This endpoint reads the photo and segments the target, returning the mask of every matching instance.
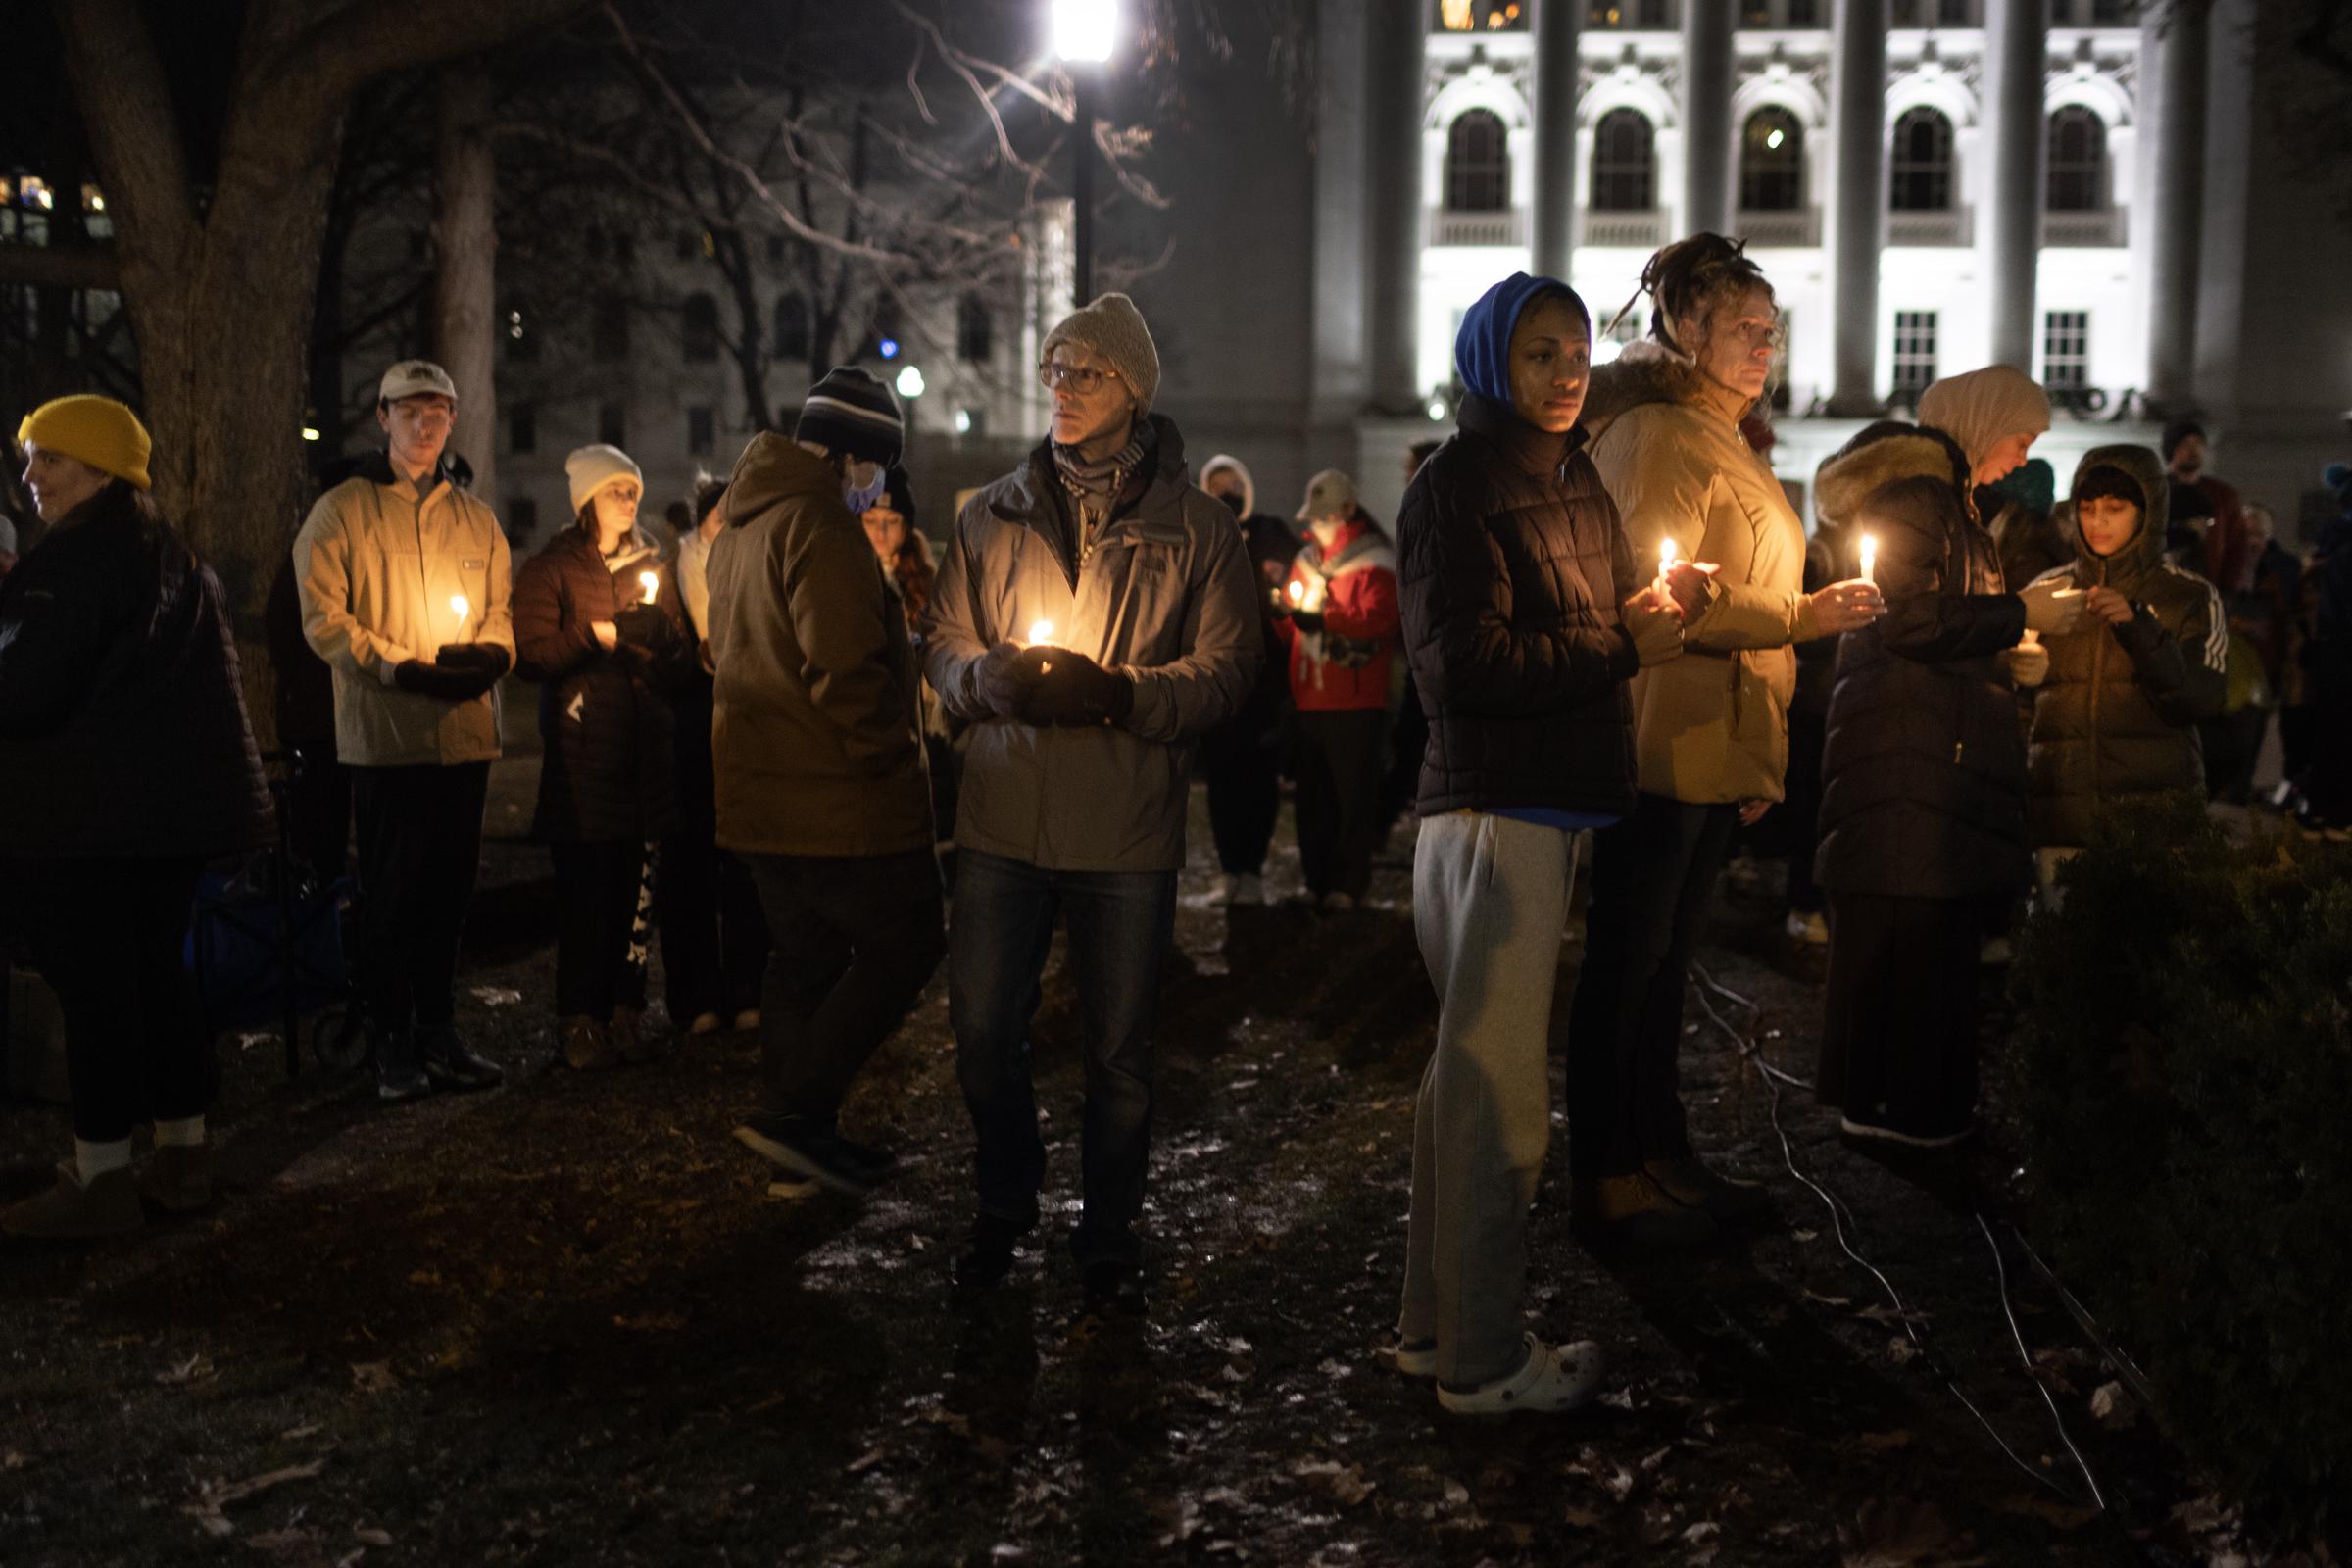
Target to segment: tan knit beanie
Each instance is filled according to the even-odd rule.
[[[1159,359],[1150,331],[1133,300],[1123,293],[1106,293],[1061,321],[1046,338],[1040,358],[1050,357],[1057,343],[1078,343],[1105,360],[1137,395],[1140,413],[1149,411],[1154,401],[1160,376]]]

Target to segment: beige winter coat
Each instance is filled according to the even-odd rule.
[[[1583,418],[1592,456],[1617,508],[1638,565],[1654,575],[1662,539],[1673,537],[1679,559],[1719,564],[1707,602],[1687,627],[1684,656],[1644,669],[1633,683],[1639,790],[1696,805],[1783,799],[1788,756],[1788,710],[1795,686],[1794,644],[1819,635],[1802,585],[1806,543],[1803,526],[1765,459],[1747,446],[1736,427],[1745,403],[1668,349],[1645,341],[1594,372]]]
[[[443,644],[469,641],[502,646],[513,656],[509,545],[491,509],[436,471],[418,485],[396,475],[386,455],[378,453],[357,474],[318,498],[291,549],[306,639],[331,670],[338,760],[357,766],[447,765],[495,760],[501,755],[498,689],[458,704],[395,688],[394,669],[410,658],[431,662]],[[462,626],[451,601],[462,594],[469,611]]]

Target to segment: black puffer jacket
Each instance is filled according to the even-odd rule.
[[[668,696],[676,661],[687,656],[684,633],[671,613],[630,616],[630,625],[645,621],[644,632],[609,652],[599,645],[591,624],[617,618],[640,598],[634,566],[616,582],[587,532],[572,526],[548,542],[515,575],[512,604],[520,676],[542,683],[538,714],[545,755],[532,835],[544,843],[657,839],[675,828],[674,718]]]
[[[174,529],[138,509],[129,487],[117,482],[44,536],[0,584],[0,855],[46,858],[215,858],[259,848],[273,837],[270,801],[242,696],[240,665],[220,584]]]
[[[1491,400],[1472,394],[1461,405],[1459,429],[1418,471],[1407,491],[1397,524],[1402,629],[1414,682],[1431,722],[1416,807],[1421,816],[1464,808],[1532,808],[1594,813],[1626,813],[1635,803],[1632,712],[1627,684],[1639,667],[1633,641],[1619,623],[1619,607],[1641,587],[1616,511],[1578,436],[1547,436]]]
[[[2109,445],[2084,454],[2074,478],[2076,491],[2095,469],[2118,469],[2137,483],[2148,500],[2139,533],[2113,556],[2103,559],[2087,551],[2035,580],[2070,579],[2082,588],[2111,587],[2132,600],[2137,615],[2119,629],[2087,617],[2082,630],[2047,639],[2049,672],[2035,696],[2029,757],[2034,843],[2046,846],[2083,846],[2101,807],[2120,798],[2205,789],[2205,773],[2196,722],[2220,715],[2227,693],[2228,629],[2216,589],[2203,578],[2164,562],[2169,496],[2161,460],[2151,449]]]
[[[2029,881],[2024,750],[2013,687],[1997,655],[2022,640],[2025,604],[2004,588],[1993,540],[1969,508],[1964,489],[1970,466],[1957,445],[1941,432],[1888,421],[1862,430],[1821,473],[1817,503],[1827,515],[1877,540],[1875,578],[1888,603],[1884,619],[1842,637],[1830,711],[1816,877],[1831,892],[1951,900],[2011,892]]]

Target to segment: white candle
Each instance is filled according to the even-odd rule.
[[[654,602],[659,593],[659,577],[657,572],[649,570],[640,573],[638,578],[643,594],[643,602],[650,604]]]
[[[1032,622],[1028,629],[1027,641],[1030,646],[1050,645],[1055,633],[1055,624],[1049,619],[1040,619]]]
[[[1861,575],[1862,580],[1866,582],[1875,582],[1875,560],[1877,548],[1875,537],[1865,534],[1860,537],[1859,545]]]

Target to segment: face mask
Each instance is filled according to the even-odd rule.
[[[847,507],[855,514],[861,514],[873,506],[887,490],[887,471],[881,465],[871,465],[872,480],[864,485],[858,485],[854,478],[858,466],[851,466],[850,472],[853,477],[846,479],[844,496]]]
[[[1244,515],[1245,500],[1243,495],[1237,492],[1221,493],[1218,497],[1237,517]]]

